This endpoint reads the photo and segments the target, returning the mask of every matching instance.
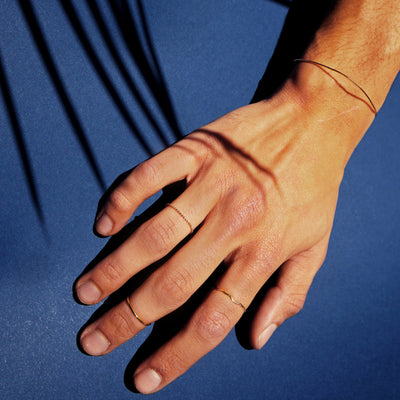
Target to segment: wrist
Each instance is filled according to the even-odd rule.
[[[296,63],[292,73],[282,89],[283,93],[302,109],[304,115],[311,116],[319,126],[319,130],[323,133],[327,140],[332,136],[339,141],[345,153],[346,162],[374,119],[375,113],[367,96],[348,78],[336,72],[315,64],[305,63]]]

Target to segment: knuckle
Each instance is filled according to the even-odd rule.
[[[187,270],[180,270],[173,273],[166,274],[166,276],[160,279],[161,287],[158,292],[162,298],[163,304],[171,307],[175,307],[179,306],[187,300],[191,293],[192,281],[190,274]]]
[[[110,195],[108,202],[111,206],[112,208],[123,212],[127,212],[131,211],[133,206],[131,201],[126,193],[123,189],[119,187],[114,190]]]
[[[224,151],[224,147],[222,143],[222,139],[219,135],[212,132],[207,129],[198,129],[188,136],[188,140],[189,139],[196,141],[199,145],[196,149],[196,153],[200,156],[203,162],[205,162],[221,155]]]
[[[281,263],[282,256],[282,252],[279,246],[275,244],[272,238],[267,239],[262,250],[263,252],[257,255],[256,261],[255,263],[258,268],[260,279],[271,276],[277,269]]]
[[[258,186],[264,195],[271,192],[276,190],[277,188],[277,178],[275,174],[272,169],[264,168],[261,167],[262,171],[260,172],[262,172],[258,178]]]
[[[176,226],[174,221],[166,219],[168,220],[161,222],[157,221],[153,221],[143,227],[144,241],[144,245],[148,247],[152,251],[158,254],[163,254],[169,251],[171,247],[171,244],[175,242],[176,234]]]
[[[208,178],[212,187],[216,189],[219,195],[219,199],[223,199],[225,195],[229,197],[233,200],[235,199],[235,195],[238,190],[238,185],[235,180],[236,171],[230,170],[226,170],[221,173],[212,175]]]
[[[231,111],[223,116],[224,122],[227,122],[232,128],[230,129],[234,129],[240,131],[248,131],[249,127],[249,125],[252,125],[251,120],[250,118],[250,121],[247,115],[246,117],[246,112],[245,114],[241,108]]]
[[[142,186],[154,185],[158,183],[160,179],[160,169],[157,163],[154,159],[149,159],[138,166],[135,171],[136,183]]]
[[[269,277],[273,274],[277,267],[276,263],[267,255],[258,256],[257,253],[249,258],[246,267],[246,276],[253,280],[260,281],[260,282],[265,281],[265,279]]]
[[[265,220],[267,208],[266,207],[266,199],[264,194],[261,189],[257,188],[244,195],[241,190],[237,189],[232,191],[227,199],[230,204],[230,212],[225,214],[230,216],[227,222],[226,221],[228,230],[233,234],[239,234],[247,232],[258,225]]]
[[[244,121],[242,120],[246,118],[243,117],[243,114],[240,109],[235,109],[226,114],[225,117],[226,118],[229,120],[236,121]]]
[[[264,219],[266,212],[266,196],[261,188],[257,187],[250,191],[247,195],[244,200],[240,205],[240,210],[244,223],[245,228],[251,227],[257,224]]]
[[[177,153],[177,157],[183,157],[186,163],[191,166],[190,170],[199,168],[203,163],[206,158],[207,154],[204,144],[204,141],[200,138],[198,136],[197,132],[188,135],[178,142],[173,145],[174,149],[178,151]]]
[[[180,373],[187,370],[189,366],[187,359],[186,354],[181,354],[175,347],[174,351],[170,351],[163,355],[161,367],[155,369],[159,372],[167,379],[169,375],[176,375],[176,372]]]
[[[218,342],[223,339],[230,330],[232,325],[230,319],[226,313],[214,309],[209,311],[205,312],[204,311],[200,314],[195,323],[197,329],[197,333],[202,341],[211,342]]]
[[[110,316],[109,322],[112,329],[112,336],[120,338],[118,339],[126,340],[132,337],[133,332],[132,323],[124,314],[119,311],[114,310]]]
[[[108,285],[112,287],[119,283],[121,279],[124,275],[125,273],[125,269],[119,264],[114,261],[108,260],[103,263],[100,270],[101,277],[101,280],[107,284]]]
[[[305,303],[306,295],[307,294],[301,293],[291,293],[285,295],[286,313],[288,317],[291,317],[297,315],[303,308]]]

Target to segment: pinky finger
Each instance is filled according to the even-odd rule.
[[[315,275],[321,266],[325,258],[329,238],[322,241],[312,248],[297,255],[288,260],[280,267],[276,284],[269,289],[250,323],[249,339],[253,348],[258,349],[262,348],[270,338],[278,326],[282,324],[285,320],[299,313],[303,307],[307,294]]]
[[[174,145],[142,163],[135,168],[120,182],[112,184],[112,188],[100,210],[98,211],[95,222],[95,231],[103,236],[109,236],[118,232],[128,221],[139,205],[148,198],[156,193],[168,185],[186,178],[195,168],[195,163],[193,158],[183,145]]]

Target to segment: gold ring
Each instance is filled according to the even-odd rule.
[[[126,299],[126,301],[130,309],[134,316],[139,322],[145,326],[149,326],[150,324],[149,322],[149,324],[144,322],[133,309],[129,299],[129,295]]]
[[[219,288],[215,286],[214,289],[224,294],[229,297],[229,298],[234,304],[239,306],[246,312],[247,309],[246,308],[242,303],[234,299],[232,295],[224,290]]]
[[[192,234],[193,233],[193,229],[192,225],[188,219],[185,216],[182,212],[173,205],[169,203],[167,203],[166,206],[170,207],[176,211],[180,216],[188,225],[190,229],[190,233]]]

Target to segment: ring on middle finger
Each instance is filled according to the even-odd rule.
[[[131,311],[134,316],[139,322],[145,326],[149,326],[151,324],[144,322],[144,321],[134,310],[132,306],[130,301],[129,296],[126,299],[126,301]]]

